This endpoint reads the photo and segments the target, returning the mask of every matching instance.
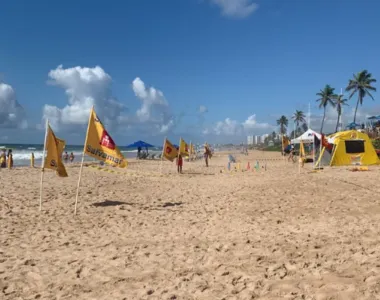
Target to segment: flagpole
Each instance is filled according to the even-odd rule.
[[[49,123],[48,119],[46,119],[45,130],[45,135],[43,152],[41,166],[41,173],[40,190],[40,202],[39,211],[42,211],[42,201],[43,187],[44,171],[44,167],[46,150],[46,146],[48,129]]]
[[[166,139],[167,137],[165,136],[163,145],[161,157],[160,168],[160,173],[162,174],[163,158],[165,149]]]
[[[90,123],[90,120],[93,113],[94,107],[94,105],[93,105],[89,115],[88,127],[87,128],[85,141],[83,150],[81,164],[79,173],[79,177],[77,185],[76,197],[75,204],[74,213],[75,215],[77,211],[77,207],[79,192],[80,186],[82,173],[84,161],[85,150],[87,142],[88,135]]]

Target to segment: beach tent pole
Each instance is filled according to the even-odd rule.
[[[44,171],[44,167],[46,150],[46,146],[48,129],[49,123],[48,119],[46,119],[45,130],[44,146],[43,151],[41,166],[41,173],[40,190],[40,202],[39,211],[42,211],[42,201],[43,187]]]
[[[163,156],[164,154],[166,141],[167,137],[165,136],[163,144],[161,156],[160,167],[160,174],[162,174],[163,160]]]
[[[78,201],[79,193],[80,186],[82,173],[84,161],[85,150],[87,142],[89,130],[91,116],[92,116],[94,108],[94,106],[92,106],[89,116],[88,126],[87,128],[85,141],[83,150],[81,164],[80,168],[78,181],[77,185],[76,198],[75,203],[74,214],[76,214],[77,210],[77,205]]]

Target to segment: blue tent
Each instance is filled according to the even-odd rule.
[[[349,124],[345,127],[351,129],[355,129],[356,127],[360,127],[361,125],[353,122]]]
[[[150,148],[154,147],[154,146],[145,142],[140,140],[141,141],[138,141],[134,143],[127,146],[127,148],[140,148],[138,147],[145,148]]]

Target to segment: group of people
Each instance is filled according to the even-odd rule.
[[[211,159],[212,154],[210,149],[208,145],[206,143],[204,146],[204,151],[203,155],[205,162],[206,167],[208,167],[208,161],[210,157]],[[183,158],[181,154],[179,154],[176,160],[177,170],[178,173],[182,173],[183,162]]]
[[[69,159],[71,163],[73,162],[75,157],[72,151],[69,156],[67,152],[66,151],[63,155],[63,160],[66,164],[67,163]]]
[[[13,168],[13,158],[12,149],[9,149],[7,154],[6,152],[6,149],[2,149],[0,155],[0,168],[4,168],[8,167],[9,169]]]

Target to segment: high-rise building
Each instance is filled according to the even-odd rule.
[[[247,136],[247,144],[249,145],[253,145],[254,143],[254,136]]]

